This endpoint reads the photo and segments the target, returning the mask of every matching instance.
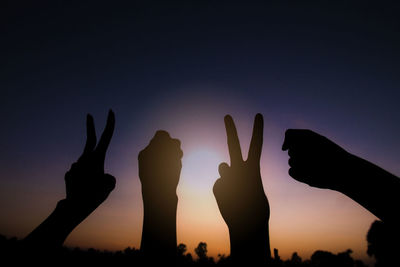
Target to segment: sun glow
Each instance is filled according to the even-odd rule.
[[[182,160],[182,170],[181,175],[180,186],[185,188],[185,190],[190,190],[202,194],[207,190],[211,190],[213,185],[215,181],[219,176],[218,171],[218,166],[223,160],[222,156],[216,151],[212,149],[208,148],[198,148],[186,153]]]
[[[178,243],[185,243],[188,247],[188,251],[192,251],[200,241],[205,241],[208,245],[210,252],[210,256],[216,256],[217,252],[223,254],[229,254],[229,237],[226,225],[219,212],[212,190],[215,180],[219,177],[218,170],[218,166],[223,160],[223,156],[214,149],[206,147],[195,148],[185,154],[182,160],[182,171],[177,193],[179,198],[177,222],[178,238]]]

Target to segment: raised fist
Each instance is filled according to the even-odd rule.
[[[167,200],[172,198],[176,198],[176,189],[178,184],[182,165],[181,160],[183,153],[180,147],[180,141],[177,139],[172,139],[166,131],[157,131],[155,135],[147,147],[140,152],[138,157],[139,165],[139,176],[142,186],[142,192],[145,202],[147,199],[154,200],[158,199],[161,200]]]
[[[285,134],[285,139],[281,150],[288,150],[289,160],[289,175],[299,181],[314,187],[338,190],[345,182],[346,177],[351,174],[347,173],[351,170],[350,162],[351,154],[336,144],[325,137],[318,134],[310,130],[298,129],[288,129]]]

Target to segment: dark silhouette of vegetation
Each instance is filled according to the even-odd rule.
[[[207,244],[203,242],[200,242],[196,248],[195,247],[195,251],[196,255],[200,258],[198,259],[203,259],[207,258]]]
[[[207,244],[204,242],[200,242],[196,248],[195,247],[195,252],[198,257],[198,262],[205,265],[212,264],[214,264],[214,258],[212,257],[208,257],[207,254]]]
[[[43,265],[63,266],[149,266],[148,262],[144,256],[142,251],[136,248],[128,247],[124,250],[114,251],[101,250],[90,248],[89,249],[71,248],[65,246],[60,248],[52,259],[57,261],[57,265],[52,265],[50,261]],[[350,249],[346,251],[336,254],[330,252],[318,250],[314,252],[310,259],[304,260],[294,251],[290,259],[286,260],[280,259],[278,250],[274,248],[274,258],[270,261],[268,266],[285,267],[367,267],[361,260],[354,260],[351,256],[352,251]],[[191,254],[187,252],[187,248],[185,244],[179,244],[177,247],[177,266],[239,266],[232,261],[232,259],[223,255],[219,255],[217,260],[207,255],[207,244],[204,242],[200,242],[194,251],[198,257],[193,258]],[[22,250],[21,241],[16,238],[10,238],[0,235],[0,257],[3,262],[14,262],[13,266],[20,266],[17,264],[31,264],[31,258],[24,258],[26,251]],[[157,257],[160,255],[154,254],[153,257]],[[162,262],[163,258],[159,260]]]

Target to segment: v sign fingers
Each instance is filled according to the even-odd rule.
[[[104,163],[105,153],[113,133],[115,121],[114,112],[110,111],[104,132],[96,148],[96,136],[93,118],[90,114],[87,117],[87,139],[84,152],[77,162],[73,164],[70,170],[66,173],[65,177],[67,197],[65,198],[72,203],[77,203],[80,208],[84,207],[83,214],[88,215],[99,205],[106,199],[115,186],[115,178],[108,174],[104,174]]]
[[[231,116],[230,115],[226,115],[224,119],[226,129],[228,148],[230,156],[231,164],[231,166],[242,163],[243,162],[241,150],[237,132],[234,122]]]
[[[62,244],[73,229],[77,226],[101,204],[105,201],[113,189],[115,188],[116,180],[112,175],[104,173],[104,159],[107,147],[110,142],[114,128],[114,114],[110,111],[106,128],[100,141],[98,148],[95,150],[96,142],[96,135],[93,117],[89,114],[87,115],[86,124],[87,137],[85,146],[82,153],[77,162],[73,163],[70,169],[66,172],[65,176],[66,198],[58,202],[57,207],[51,215],[24,239],[24,243],[28,245],[35,253],[40,251],[58,254],[56,249],[61,249]],[[39,253],[42,264],[42,256],[49,256]],[[100,162],[96,150],[101,154]]]
[[[86,129],[87,127],[87,137],[85,147],[83,153],[80,158],[79,160],[81,160],[89,155],[94,149],[96,145],[97,140],[96,139],[96,135],[95,130],[94,121],[93,117],[89,114],[87,116]]]
[[[261,114],[257,114],[255,118],[252,138],[249,150],[248,161],[243,161],[240,145],[235,125],[231,116],[227,115],[224,120],[226,129],[229,154],[230,154],[231,166],[229,166],[225,163],[220,164],[219,168],[219,172],[221,176],[215,183],[213,190],[220,212],[229,229],[231,242],[231,257],[238,261],[244,260],[247,264],[249,258],[258,263],[265,263],[270,256],[269,240],[268,233],[268,224],[270,213],[268,200],[263,189],[259,163],[261,155],[263,140],[263,118]],[[256,244],[256,253],[254,247],[250,248],[247,244]]]
[[[254,121],[253,132],[248,155],[248,162],[251,164],[259,164],[260,162],[261,155],[263,142],[263,117],[261,114],[257,114]]]
[[[114,131],[115,123],[115,116],[112,110],[110,110],[108,116],[106,125],[103,133],[95,150],[96,154],[97,154],[102,165],[104,166],[104,162],[107,149],[109,145]]]

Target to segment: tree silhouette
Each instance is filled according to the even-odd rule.
[[[292,254],[291,261],[293,264],[300,264],[302,261],[301,257],[296,253],[298,252],[295,252]]]
[[[207,258],[207,244],[204,242],[200,242],[196,248],[195,247],[195,252],[201,261],[202,260],[203,260]]]
[[[274,259],[276,262],[280,262],[281,260],[281,258],[280,258],[278,249],[274,248]]]
[[[111,266],[115,267],[124,266],[152,266],[139,249],[128,247],[123,250],[117,251],[109,251],[92,248],[86,249],[62,247],[61,251],[55,259],[57,263],[48,266],[59,266],[63,267],[78,266]],[[278,249],[274,249],[275,255],[274,259],[269,266],[280,267],[328,267],[332,266],[339,267],[367,267],[362,261],[352,259],[351,255],[352,251],[348,250],[336,254],[326,251],[316,251],[309,260],[302,261],[301,257],[295,252],[294,252],[289,260],[281,261],[278,253]],[[219,254],[217,262],[211,257],[207,257],[207,244],[201,241],[195,249],[195,252],[199,259],[194,261],[191,254],[187,252],[187,246],[182,243],[177,246],[177,251],[178,257],[177,266],[240,266],[229,257]],[[26,256],[19,245],[21,241],[16,238],[10,238],[0,235],[0,262],[1,266],[32,266],[32,259]],[[398,258],[390,265],[376,265],[379,266],[398,266]],[[153,256],[158,258],[161,263],[165,258],[155,253]],[[50,253],[50,250],[44,250],[42,254]],[[244,266],[253,266],[249,260],[249,264]],[[42,262],[41,266],[47,266]],[[164,262],[161,266],[165,265],[169,266]],[[392,258],[396,257],[395,253]],[[9,264],[9,262],[14,263],[16,264]]]
[[[193,265],[194,263],[192,256],[190,253],[185,254],[187,251],[187,247],[185,244],[181,243],[177,246],[177,262],[178,266],[186,266]]]
[[[353,251],[350,249],[346,250],[346,251],[335,254],[332,253],[327,251],[323,251],[319,250],[313,253],[311,257],[311,266],[328,267],[338,267],[336,266],[345,267],[354,267],[355,263],[354,259],[350,255]],[[357,263],[360,264],[359,260]]]
[[[177,252],[178,256],[184,256],[184,255],[187,250],[187,246],[185,244],[181,243],[177,246]]]

